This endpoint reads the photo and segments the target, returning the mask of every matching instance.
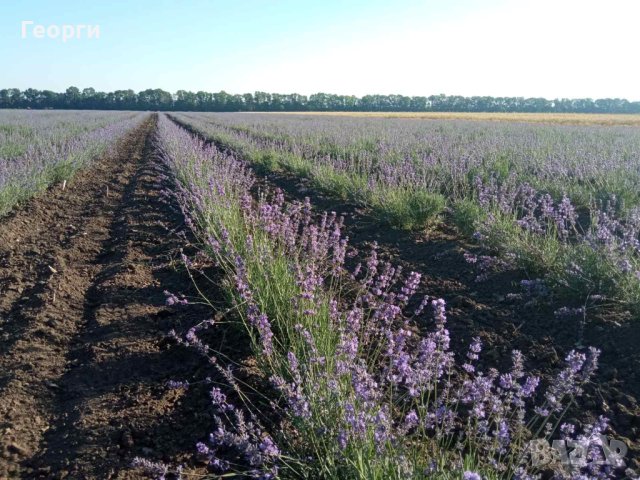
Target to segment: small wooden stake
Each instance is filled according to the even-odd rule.
[[[64,191],[66,187],[66,182],[68,181],[64,180],[63,181],[62,186],[62,190]]]

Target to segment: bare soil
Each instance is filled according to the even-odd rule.
[[[97,162],[93,168],[80,173],[63,191],[58,185],[0,223],[0,478],[87,479],[142,478],[130,465],[135,455],[177,463],[192,456],[195,441],[207,435],[207,397],[165,388],[166,381],[191,379],[201,360],[182,348],[170,348],[165,337],[170,329],[192,324],[211,313],[197,305],[186,309],[165,308],[164,289],[192,293],[189,277],[177,267],[180,247],[186,242],[175,234],[182,222],[174,205],[162,195],[162,166],[153,158],[151,140],[156,120],[152,117],[120,144],[116,154]]]

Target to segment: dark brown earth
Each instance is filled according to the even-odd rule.
[[[195,441],[206,436],[208,427],[206,396],[166,389],[166,381],[192,379],[202,359],[180,347],[170,348],[165,338],[169,329],[189,326],[211,313],[199,306],[177,309],[164,307],[164,289],[194,294],[188,275],[176,267],[183,241],[174,231],[182,225],[174,206],[161,195],[160,164],[153,158],[151,140],[156,118],[151,117],[122,143],[115,154],[96,163],[95,167],[81,173],[63,191],[59,186],[30,202],[0,224],[0,478],[86,479],[141,478],[129,465],[135,456],[178,463],[193,456]]]
[[[424,274],[421,293],[446,300],[453,348],[463,356],[472,337],[479,336],[484,344],[483,362],[486,367],[509,368],[512,349],[518,349],[528,358],[527,367],[547,380],[564,365],[563,359],[570,350],[592,345],[602,351],[597,374],[583,397],[567,418],[578,424],[592,421],[597,415],[605,414],[611,421],[611,428],[606,435],[622,440],[628,445],[627,465],[640,470],[640,329],[637,318],[619,310],[605,309],[590,311],[583,334],[578,319],[555,318],[554,311],[563,306],[580,306],[559,298],[532,298],[525,295],[522,299],[509,300],[508,294],[523,292],[519,282],[527,277],[524,271],[512,270],[493,275],[485,282],[476,282],[479,271],[465,260],[464,253],[487,254],[476,245],[467,241],[445,222],[428,232],[407,232],[382,226],[364,208],[315,191],[309,181],[286,172],[259,172],[257,189],[280,188],[289,200],[301,200],[308,196],[317,211],[334,211],[346,217],[344,233],[362,254],[367,254],[373,241],[378,244],[381,257],[401,266],[407,271],[414,270]],[[197,135],[193,129],[172,118],[177,123]],[[235,153],[223,145],[216,145],[219,149]]]

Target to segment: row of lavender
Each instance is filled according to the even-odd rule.
[[[530,463],[529,439],[561,436],[585,447],[586,456],[571,466],[556,464],[555,478],[613,478],[620,459],[613,454],[603,463],[600,434],[607,428],[605,418],[579,428],[563,420],[566,406],[578,398],[596,367],[598,350],[568,353],[567,364],[549,384],[525,372],[523,354],[513,351],[511,370],[501,374],[493,368],[483,373],[478,366],[482,344],[476,338],[462,359],[451,352],[444,300],[435,298],[414,298],[422,276],[380,261],[374,247],[364,264],[348,270],[344,260],[355,253],[341,233],[342,220],[333,213],[315,214],[309,202],[287,203],[279,191],[251,197],[254,177],[243,161],[214,149],[161,115],[157,140],[163,159],[178,180],[176,194],[188,224],[201,241],[202,250],[215,260],[225,276],[225,287],[241,325],[245,328],[260,374],[271,383],[271,390],[247,393],[226,360],[202,340],[202,331],[216,325],[210,320],[192,328],[179,340],[200,350],[227,384],[210,390],[215,413],[211,436],[197,444],[197,452],[217,474],[245,474],[258,478],[451,479],[534,478],[538,467]],[[137,463],[159,478],[167,473],[166,466],[139,459]],[[230,397],[245,401],[233,404]]]
[[[444,211],[450,212],[449,218],[465,232],[500,254],[500,260],[485,258],[482,267],[487,270],[509,266],[524,267],[533,278],[543,277],[551,287],[572,297],[583,306],[612,303],[636,310],[640,307],[640,137],[635,127],[537,125],[506,123],[277,115],[217,114],[179,114],[177,118],[203,134],[238,151],[252,161],[268,168],[284,168],[311,178],[315,186],[368,205],[381,218],[402,227],[423,227]]]
[[[444,121],[435,120],[255,114],[181,114],[187,118],[216,124],[272,142],[275,147],[286,148],[301,156],[332,164],[337,168],[360,173],[375,180],[398,184],[422,185],[428,188],[438,187],[449,196],[465,196],[472,187],[468,181],[470,176],[496,174],[506,177],[512,175],[540,190],[548,191],[557,197],[566,192],[578,205],[587,206],[592,197],[608,198],[611,193],[634,204],[639,202],[640,171],[637,164],[640,159],[640,137],[635,127],[583,126],[530,124],[512,122]]]
[[[50,185],[70,179],[76,171],[115,145],[116,141],[142,121],[144,114],[127,112],[25,111],[4,110],[0,114],[0,216],[5,214],[18,203],[42,191]]]

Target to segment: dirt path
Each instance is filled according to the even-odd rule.
[[[135,455],[177,462],[192,455],[195,439],[204,437],[208,424],[198,417],[207,407],[197,404],[199,396],[165,388],[166,380],[190,378],[198,361],[191,353],[166,346],[165,335],[169,330],[202,318],[208,313],[198,307],[171,309],[164,307],[164,288],[188,293],[191,286],[186,275],[175,268],[181,242],[173,231],[182,222],[173,207],[161,194],[161,168],[152,156],[151,139],[156,120],[151,116],[139,129],[132,133],[111,158],[101,160],[93,169],[79,174],[71,185],[49,191],[0,224],[0,478],[141,478],[128,468]]]

